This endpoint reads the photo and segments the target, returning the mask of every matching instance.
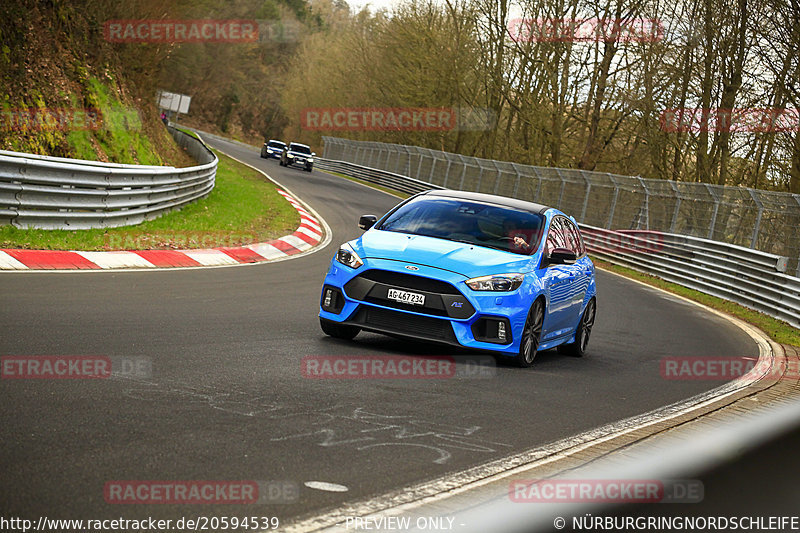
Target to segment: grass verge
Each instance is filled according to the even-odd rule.
[[[182,132],[194,138],[199,139],[201,139],[199,137],[194,131],[190,130],[180,127],[174,126],[177,130]]]
[[[592,260],[596,266],[642,282],[703,304],[736,317],[762,330],[774,340],[779,343],[800,346],[800,330],[794,328],[786,323],[735,303],[669,282],[631,269],[606,262],[593,257]]]
[[[105,229],[75,230],[54,230],[20,229],[10,226],[0,226],[0,248],[101,251],[107,250],[208,248],[220,246],[237,246],[274,239],[292,232],[299,224],[299,214],[277,191],[275,185],[258,172],[216,151],[220,159],[214,188],[208,196],[179,210],[168,213],[157,219],[134,226]]]

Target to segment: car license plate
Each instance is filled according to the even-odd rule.
[[[393,289],[388,289],[388,298],[395,301],[402,303],[414,305],[424,305],[425,301],[425,295],[423,294],[404,291]]]

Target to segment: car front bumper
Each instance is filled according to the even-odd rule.
[[[294,156],[296,157],[287,157],[286,161],[288,165],[296,165],[304,167],[308,167],[313,165],[313,160],[310,160],[304,157],[300,157]]]
[[[405,268],[409,263],[390,260],[368,259],[359,269],[353,269],[333,259],[323,285],[320,302],[320,318],[336,323],[357,326],[365,330],[480,350],[487,350],[513,355],[518,354],[521,335],[532,299],[526,295],[525,284],[514,292],[473,291],[466,286],[464,276],[448,271],[424,265],[411,265],[418,270],[412,273]],[[387,294],[390,288],[425,294],[425,306],[405,304],[388,299]]]

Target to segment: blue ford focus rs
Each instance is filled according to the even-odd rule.
[[[512,358],[520,366],[529,367],[538,351],[556,347],[561,352],[580,357],[585,353],[597,310],[594,265],[588,257],[578,228],[573,219],[558,210],[530,202],[484,194],[447,190],[424,192],[407,199],[379,219],[373,215],[362,215],[358,225],[366,231],[361,237],[342,245],[332,260],[322,288],[319,317],[323,332],[335,338],[352,339],[362,330],[501,353]]]

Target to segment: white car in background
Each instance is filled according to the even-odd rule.
[[[303,167],[305,171],[312,172],[315,153],[311,151],[310,146],[298,143],[290,143],[288,147],[282,151],[280,165],[285,166],[298,165]]]
[[[261,158],[271,158],[280,159],[282,153],[286,148],[286,143],[278,140],[271,139],[271,140],[265,142],[261,150]]]

